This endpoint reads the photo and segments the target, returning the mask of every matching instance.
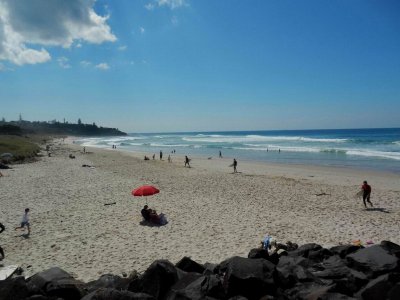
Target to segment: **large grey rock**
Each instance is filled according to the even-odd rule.
[[[22,277],[18,277],[14,278],[9,278],[5,280],[1,280],[0,283],[0,300],[5,300],[24,299],[28,296],[29,292],[24,278]]]
[[[205,270],[205,267],[198,263],[194,261],[189,257],[183,257],[175,266],[180,269],[186,272],[193,272],[202,274]]]
[[[55,267],[38,273],[31,277],[29,281],[29,285],[30,289],[39,289],[43,293],[48,296],[61,298],[65,300],[78,300],[82,298],[85,293],[83,288],[84,286],[83,282],[74,279],[70,274],[63,270],[57,267]]]
[[[399,282],[400,278],[400,274],[386,274],[382,275],[371,281],[361,290],[359,292],[357,295],[362,297],[362,299],[369,300],[381,299],[385,299],[388,293],[394,286],[396,282]]]
[[[202,276],[195,273],[188,273],[172,287],[170,292],[167,298],[168,300],[185,299],[192,299],[196,300],[205,299],[219,299],[224,298],[224,290],[220,278],[216,275],[204,275]]]
[[[92,292],[81,299],[82,300],[155,300],[155,298],[149,295],[142,293],[135,293],[127,291],[121,291],[110,288],[101,288],[97,290]]]
[[[308,282],[315,281],[316,277],[307,269],[309,263],[308,260],[300,256],[285,256],[280,258],[280,260],[276,268],[276,283],[280,286],[284,288],[289,288],[293,286],[299,282]]]
[[[336,246],[329,249],[333,254],[337,254],[338,255],[342,258],[344,258],[348,255],[357,251],[364,247],[360,246],[350,245],[338,245],[340,246]]]
[[[221,263],[221,267],[220,271],[224,272],[223,285],[227,298],[239,295],[243,296],[249,299],[258,299],[265,295],[272,295],[276,292],[276,287],[273,279],[275,271],[275,266],[270,262],[264,259],[253,259],[238,257],[233,257]]]
[[[186,274],[182,271],[175,267],[172,263],[167,260],[158,260],[153,262],[140,278],[130,283],[128,290],[134,292],[139,293],[137,292],[148,294],[152,296],[157,299],[165,297],[170,288],[181,278]]]
[[[129,279],[127,278],[123,278],[119,276],[110,274],[104,274],[99,279],[90,282],[85,285],[85,290],[89,292],[89,293],[94,291],[100,288],[110,288],[118,290],[127,290],[129,283]]]
[[[308,243],[310,244],[305,244],[292,251],[288,251],[289,256],[302,256],[306,258],[307,258],[311,250],[312,251],[316,251],[322,249],[322,246],[319,245],[314,243]]]
[[[369,277],[373,277],[393,271],[397,270],[399,266],[398,267],[399,259],[395,256],[390,254],[386,249],[379,245],[371,246],[372,247],[362,249],[356,252],[351,254],[346,257],[349,267],[353,268],[359,271],[367,273]]]

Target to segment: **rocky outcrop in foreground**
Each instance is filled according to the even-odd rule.
[[[142,275],[132,274],[127,279],[114,275],[102,275],[98,280],[86,283],[74,279],[71,275],[57,267],[38,273],[28,279],[20,276],[0,282],[0,300],[16,299],[43,300],[58,299],[73,300],[77,299],[88,300],[107,300],[166,299],[170,300],[187,299],[312,299],[400,299],[400,246],[384,240],[380,245],[375,245],[365,248],[361,246],[343,245],[327,249],[315,244],[308,244],[269,255],[264,249],[254,249],[250,251],[248,258],[232,257],[218,264],[199,264],[189,258],[185,257],[175,265],[166,260],[155,260]]]

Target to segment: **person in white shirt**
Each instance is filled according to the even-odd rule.
[[[30,227],[29,218],[28,214],[30,210],[28,209],[30,208],[26,208],[25,211],[25,212],[22,218],[21,225],[20,227],[16,227],[15,230],[20,229],[24,229],[25,227],[26,226],[28,230],[28,235],[30,235]]]

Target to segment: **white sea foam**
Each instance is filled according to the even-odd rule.
[[[400,160],[400,153],[398,152],[389,152],[379,151],[365,150],[357,149],[353,149],[351,150],[347,150],[346,154],[351,155],[361,156],[372,157],[385,158],[389,159]]]
[[[181,138],[185,141],[190,142],[219,143],[237,143],[275,141],[290,141],[313,142],[336,143],[342,143],[347,141],[347,139],[338,139],[316,138],[310,138],[298,136],[262,136],[258,135],[236,136],[232,136],[210,135],[206,136],[204,135],[200,136],[199,135],[191,137],[185,137]]]

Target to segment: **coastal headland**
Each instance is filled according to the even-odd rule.
[[[7,227],[1,236],[1,244],[6,253],[5,264],[19,264],[28,275],[57,265],[83,281],[92,280],[105,273],[121,274],[135,269],[142,273],[156,259],[167,259],[174,263],[187,256],[200,263],[221,261],[232,256],[247,256],[249,249],[257,247],[267,232],[280,242],[293,241],[299,244],[315,242],[327,247],[359,240],[377,243],[385,239],[399,244],[400,220],[400,176],[396,174],[327,167],[295,166],[239,161],[237,174],[232,174],[231,158],[192,158],[191,168],[185,168],[183,162],[185,153],[175,153],[170,164],[167,159],[143,161],[144,154],[94,148],[83,148],[68,141],[54,140],[51,157],[45,156],[35,163],[12,165],[13,169],[1,171],[5,176],[0,178],[1,202],[0,221]],[[140,209],[146,204],[166,215],[169,222],[166,226],[154,227],[141,225]],[[362,199],[354,197],[365,178],[373,186],[372,199],[375,208],[364,210]],[[24,208],[30,208],[32,234],[28,237],[13,228],[20,224]],[[161,189],[159,194],[147,197],[132,197],[131,190],[146,183]],[[75,158],[68,158],[71,153]]]

